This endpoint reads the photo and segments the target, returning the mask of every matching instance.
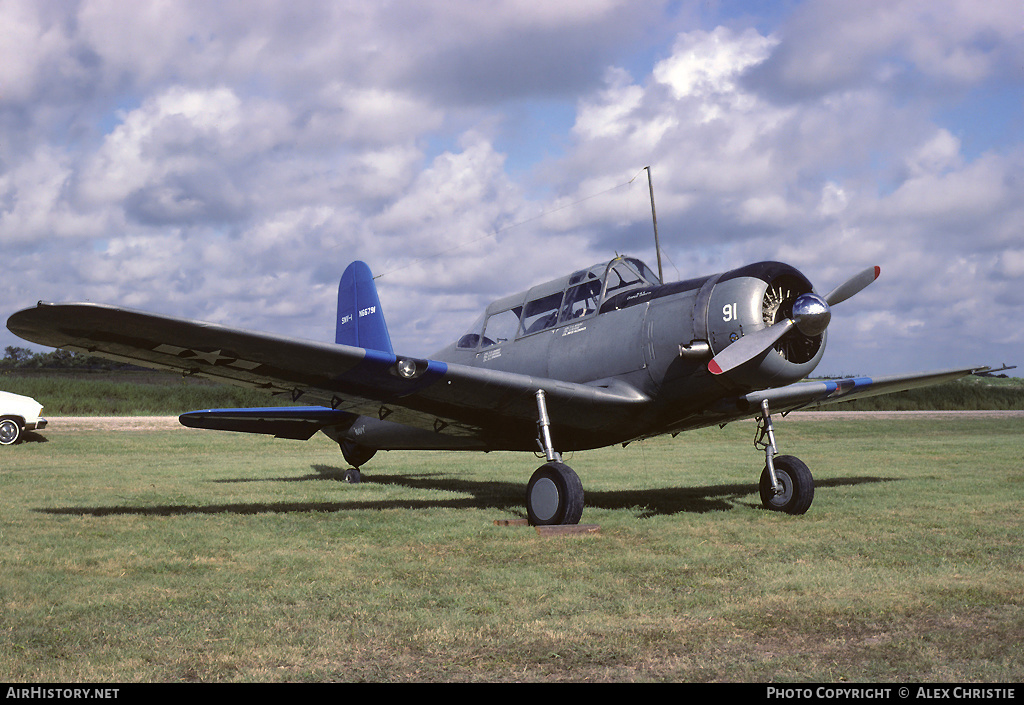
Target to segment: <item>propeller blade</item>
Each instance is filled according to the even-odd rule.
[[[880,267],[876,266],[865,269],[861,272],[837,287],[823,298],[829,306],[842,302],[858,293],[876,280],[880,273]]]
[[[741,337],[723,350],[708,363],[708,370],[715,375],[720,375],[737,367],[754,358],[772,346],[795,325],[793,319],[787,319],[781,322]]]

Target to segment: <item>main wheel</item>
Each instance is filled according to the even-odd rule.
[[[10,445],[17,442],[21,434],[21,427],[15,420],[7,418],[0,420],[0,445]]]
[[[773,459],[777,479],[782,486],[782,492],[776,494],[772,485],[770,475],[766,466],[760,477],[759,488],[762,505],[767,509],[798,515],[805,513],[811,505],[814,495],[814,485],[813,478],[807,466],[797,458],[792,456],[778,456]]]
[[[537,525],[577,524],[581,518],[584,504],[582,484],[577,474],[568,466],[559,462],[549,462],[537,469],[528,484],[526,501],[529,524]]]

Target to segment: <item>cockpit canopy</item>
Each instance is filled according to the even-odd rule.
[[[630,294],[657,286],[661,283],[657,275],[643,262],[633,258],[617,257],[609,262],[598,264],[491,303],[457,344],[458,349],[473,349],[490,347],[595,315],[622,308],[632,303]]]

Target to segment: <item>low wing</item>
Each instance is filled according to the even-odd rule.
[[[737,399],[737,406],[748,413],[757,412],[763,400],[767,400],[773,411],[784,412],[804,408],[813,408],[828,404],[886,394],[943,383],[988,370],[987,366],[874,378],[861,377],[831,380],[801,382],[783,387],[753,392]]]
[[[291,401],[318,404],[342,423],[346,420],[337,414],[364,415],[449,435],[476,435],[501,432],[506,428],[529,428],[531,437],[536,435],[537,410],[534,395],[539,388],[545,390],[552,422],[593,431],[612,425],[617,417],[649,399],[627,384],[579,384],[428,360],[405,358],[390,353],[345,345],[306,341],[97,304],[85,303],[55,304],[41,302],[35,307],[17,312],[8,319],[8,328],[20,337],[44,345],[91,354],[153,368],[168,369],[287,396]],[[261,426],[263,432],[297,438],[326,417],[318,416],[304,425],[299,411],[274,419],[257,414],[247,421]]]

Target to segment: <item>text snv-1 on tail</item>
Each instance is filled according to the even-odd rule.
[[[353,482],[377,450],[500,450],[541,452],[546,460],[527,483],[526,510],[532,524],[577,524],[585,504],[580,478],[562,459],[563,452],[596,448],[753,417],[760,418],[756,440],[766,455],[759,488],[764,507],[794,514],[806,512],[815,494],[811,473],[799,459],[778,454],[771,414],[929,385],[988,370],[985,366],[888,377],[805,381],[823,355],[832,306],[849,299],[878,278],[879,267],[868,268],[821,296],[796,268],[777,262],[761,262],[719,274],[666,284],[637,258],[617,257],[492,302],[464,336],[428,359],[395,354],[372,275],[366,263],[353,262],[340,279],[335,343],[320,343],[92,303],[39,304],[9,317],[8,329],[32,342],[200,376],[289,396],[296,406],[193,411],[179,417],[185,426],[308,439],[321,430],[340,444]]]

